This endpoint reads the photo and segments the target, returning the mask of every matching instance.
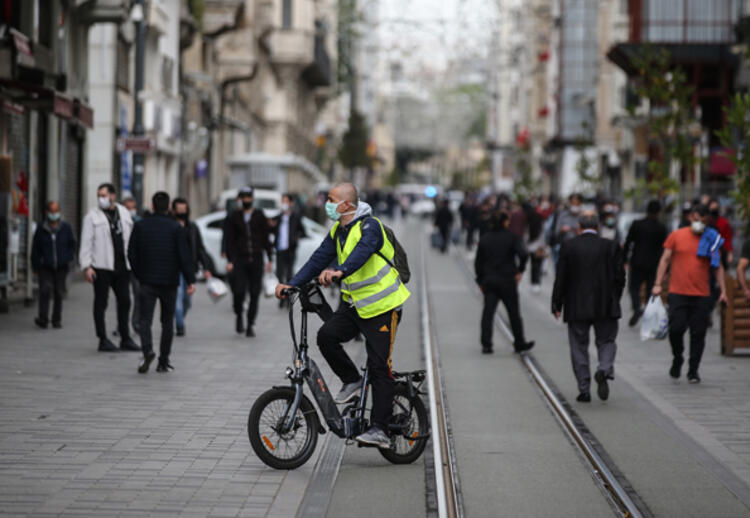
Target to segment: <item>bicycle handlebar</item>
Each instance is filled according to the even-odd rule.
[[[319,286],[321,285],[317,278],[300,287],[292,287],[286,288],[281,291],[281,294],[286,297],[296,293],[298,293],[309,287],[314,286]]]

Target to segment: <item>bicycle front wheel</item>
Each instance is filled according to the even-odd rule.
[[[395,464],[406,464],[411,463],[418,459],[423,452],[426,446],[429,427],[427,411],[423,402],[419,395],[409,397],[407,385],[397,383],[394,395],[392,423],[398,426],[399,430],[392,432],[392,449],[378,449],[384,458]]]
[[[315,450],[320,429],[316,412],[308,398],[303,396],[289,431],[283,429],[284,419],[288,409],[293,403],[295,392],[289,388],[273,388],[262,394],[253,405],[248,418],[248,436],[253,449],[260,459],[267,465],[275,469],[286,470],[296,469],[307,461]]]

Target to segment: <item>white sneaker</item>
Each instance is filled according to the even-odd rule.
[[[353,383],[344,384],[339,392],[334,399],[335,403],[340,404],[344,404],[349,402],[355,400],[358,395],[362,383],[361,380]]]

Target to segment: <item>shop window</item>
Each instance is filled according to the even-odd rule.
[[[282,11],[282,28],[287,29],[291,29],[293,24],[292,19],[292,0],[283,0]]]

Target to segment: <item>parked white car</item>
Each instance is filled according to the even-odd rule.
[[[253,189],[254,207],[262,210],[268,219],[278,216],[280,212],[281,199],[282,195],[278,191],[263,189]],[[216,207],[224,211],[235,211],[239,189],[229,189],[221,193]]]
[[[218,275],[226,275],[226,259],[221,256],[221,247],[223,231],[223,224],[226,217],[226,211],[219,211],[202,216],[194,221],[200,231],[207,251],[214,263]],[[306,236],[299,241],[294,269],[297,272],[318,247],[328,232],[326,228],[307,217],[303,217],[302,222]]]

